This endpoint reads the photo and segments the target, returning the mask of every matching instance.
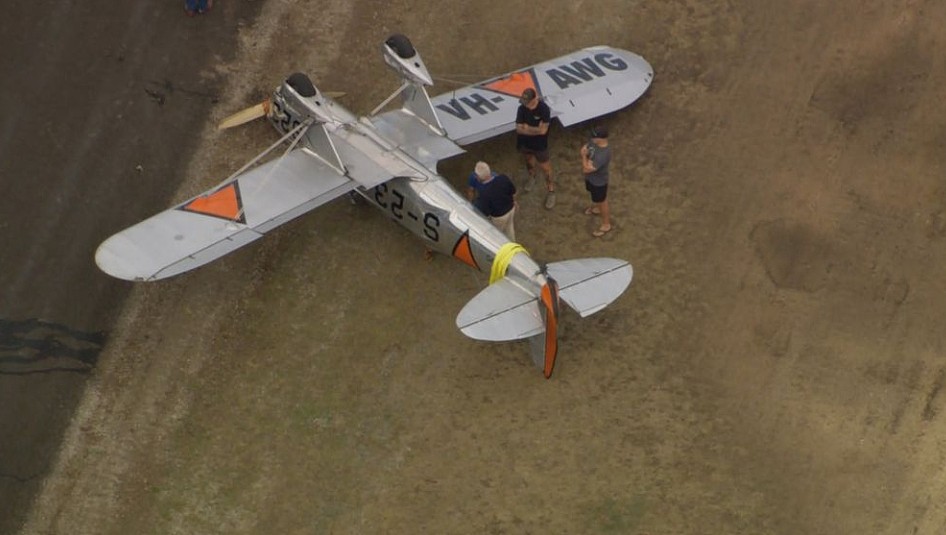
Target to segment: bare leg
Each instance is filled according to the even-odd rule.
[[[546,187],[547,191],[551,192],[555,192],[555,187],[554,183],[552,166],[550,161],[538,164],[539,166],[545,174]]]
[[[599,204],[599,208],[602,219],[600,230],[611,230],[611,225],[609,209],[609,205],[607,199],[606,199]]]
[[[537,164],[541,168],[545,175],[546,188],[547,192],[545,202],[545,208],[550,209],[554,207],[556,203],[555,194],[555,184],[554,184],[552,168],[550,161],[540,162]]]
[[[535,180],[535,167],[536,161],[534,155],[530,154],[524,154],[525,163],[528,176],[525,183],[524,188],[525,191],[529,191],[533,188]]]

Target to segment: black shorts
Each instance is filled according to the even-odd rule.
[[[542,150],[535,150],[525,147],[519,147],[520,152],[525,155],[530,155],[534,156],[539,163],[547,163],[550,159],[550,154],[547,148]]]
[[[606,184],[602,186],[596,186],[592,184],[586,180],[585,183],[586,189],[591,195],[591,199],[593,203],[600,203],[605,201],[607,197],[608,185]]]

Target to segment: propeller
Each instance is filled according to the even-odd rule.
[[[271,110],[272,101],[269,98],[255,105],[240,111],[224,119],[218,126],[218,130],[222,130],[241,125],[256,119],[268,115]]]
[[[242,110],[224,119],[218,126],[218,130],[222,130],[238,126],[259,118],[269,115],[272,107],[272,99],[267,99],[257,104]],[[343,92],[327,92],[321,93],[325,96],[331,98],[340,98],[346,94]]]

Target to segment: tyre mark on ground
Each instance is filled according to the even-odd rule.
[[[924,421],[929,421],[937,415],[938,411],[934,406],[934,402],[946,381],[946,368],[941,368],[937,374],[930,391],[927,396],[927,400],[922,412],[922,417]]]
[[[24,375],[57,372],[61,371],[87,374],[94,368],[99,354],[106,338],[105,332],[86,332],[72,329],[67,326],[35,318],[23,320],[12,320],[0,319],[0,375]]]

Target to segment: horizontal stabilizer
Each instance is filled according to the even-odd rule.
[[[456,324],[465,335],[477,340],[494,341],[502,341],[517,340],[543,333],[545,329],[537,298],[508,278],[503,278],[483,290],[467,303],[457,316]]]
[[[633,268],[628,262],[619,259],[605,258],[585,258],[551,263],[547,265],[547,273],[559,284],[559,297],[584,318],[604,308],[622,294],[630,284],[633,276]]]

